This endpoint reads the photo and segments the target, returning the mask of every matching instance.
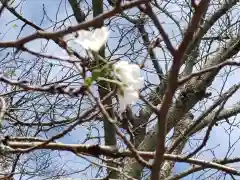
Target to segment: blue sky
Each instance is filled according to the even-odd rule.
[[[39,0],[28,0],[19,7],[25,18],[39,25],[41,24],[42,14],[43,3],[48,16],[53,20],[58,20],[63,19],[68,14],[72,14],[71,10],[66,2],[59,6],[59,12],[56,17],[56,14],[60,0],[51,1],[47,0],[37,1]],[[216,157],[225,157],[228,148],[227,144],[232,143],[239,138],[239,130],[235,129],[232,133],[230,139],[226,132],[229,125],[225,124],[217,127],[213,130],[207,147],[216,147]],[[21,28],[22,23],[18,21],[15,21],[6,26],[9,21],[14,20],[14,18],[6,9],[0,20],[0,27],[4,33],[0,34],[0,40],[15,40],[19,31]],[[72,153],[64,152],[59,153],[63,156],[59,157],[57,152],[52,153],[54,163],[57,166],[59,162],[67,161],[67,169],[80,169],[86,166],[87,162],[80,158],[76,158]],[[79,127],[60,140],[62,143],[81,143],[85,138],[88,131],[85,127]],[[164,28],[165,28],[175,44],[179,43],[180,37],[174,40],[173,37],[178,36],[179,32],[175,26],[171,24],[167,18],[161,14],[161,21],[167,23],[163,23]],[[62,55],[62,50],[52,42],[49,42],[46,53],[51,54]],[[61,66],[55,66],[55,69],[51,73],[52,78],[61,78],[62,74],[66,74],[68,70],[67,66],[63,71]],[[239,70],[230,73],[230,74],[224,88],[225,91],[234,84]],[[37,40],[28,44],[29,48],[36,51],[40,50],[42,43],[47,43],[41,40]],[[118,31],[117,27],[112,29],[109,45],[113,50],[117,44],[114,38],[114,31]],[[146,78],[147,75],[150,82],[154,84],[159,82],[156,76],[152,73],[144,73]],[[222,77],[217,77],[212,87],[218,90],[224,80]],[[229,101],[226,106],[230,107],[239,100],[239,93],[237,93]],[[23,37],[32,33],[33,29],[28,26],[26,26],[19,37]],[[48,29],[50,32],[53,28],[48,26],[52,23],[45,18],[41,26],[45,28],[49,27]],[[176,173],[189,167],[188,165],[178,164],[175,169]],[[209,151],[205,151],[200,158],[209,159],[213,157]],[[121,29],[132,30],[125,25],[124,20],[115,20],[122,24]],[[77,23],[72,17],[70,21],[65,21],[66,26]],[[177,6],[171,5],[167,8],[171,11],[178,11]],[[141,56],[129,56],[137,59],[135,61],[141,62],[142,57]],[[157,54],[159,59],[163,59],[164,55],[158,51]],[[153,36],[157,35],[157,29],[147,30],[153,32]],[[147,66],[153,69],[151,62],[147,62]],[[72,175],[74,177],[85,176],[85,174]],[[47,133],[49,136],[57,131],[51,131]],[[97,131],[93,130],[93,136],[97,136]],[[139,44],[136,42],[135,49],[139,49]],[[122,48],[119,53],[124,52],[127,48]],[[165,61],[159,61],[163,68]],[[231,155],[238,155],[236,149]],[[174,16],[179,21],[183,21],[178,16]],[[126,37],[122,43],[122,44],[127,43]],[[217,92],[213,89],[210,90],[217,95]],[[193,178],[189,176],[190,177],[183,178],[187,180]],[[101,130],[99,135],[103,136],[103,132]],[[198,137],[204,135],[201,132]],[[88,177],[92,174],[88,171]],[[24,57],[30,58],[29,54]],[[187,145],[186,150],[190,149]],[[125,57],[125,61],[129,59]],[[209,105],[213,102],[209,101]],[[134,30],[131,34],[134,35]],[[235,148],[240,146],[238,144]],[[96,126],[101,126],[100,124]],[[183,23],[182,27],[184,27]]]

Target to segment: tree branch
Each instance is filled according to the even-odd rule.
[[[100,21],[102,21],[115,15],[116,14],[128,9],[132,8],[138,5],[148,2],[148,0],[136,0],[128,3],[126,3],[120,7],[116,7],[113,9],[105,13],[98,16],[93,19],[82,23],[75,26],[71,26],[66,29],[55,32],[50,32],[38,31],[35,33],[18,40],[14,41],[12,41],[0,42],[0,47],[16,47],[16,48],[20,47],[29,42],[33,40],[39,39],[41,38],[54,40],[64,36],[65,35],[75,32],[79,30],[88,28],[89,27],[93,26]]]
[[[160,110],[158,114],[158,118],[157,133],[158,142],[156,146],[156,157],[154,158],[152,172],[151,176],[151,180],[158,180],[160,171],[161,165],[163,161],[163,155],[165,151],[165,138],[167,131],[167,127],[168,123],[166,118],[170,105],[171,105],[173,96],[178,86],[177,81],[179,70],[184,56],[186,51],[199,24],[203,13],[205,12],[208,7],[210,0],[202,0],[197,7],[197,8],[189,25],[182,42],[176,52],[176,53],[172,54],[173,56],[173,61],[168,80],[167,91],[163,100],[163,102]]]

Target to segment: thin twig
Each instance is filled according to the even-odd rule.
[[[197,72],[191,74],[185,77],[181,77],[183,78],[179,79],[178,84],[181,85],[188,81],[189,80],[194,77],[199,76],[203,74],[214,70],[218,70],[225,66],[229,65],[232,66],[240,66],[240,63],[238,62],[230,61],[226,61],[224,62],[223,62],[214,66],[209,67],[201,70]]]
[[[116,134],[120,137],[130,150],[133,154],[137,161],[144,166],[149,167],[147,168],[151,168],[151,165],[141,157],[139,155],[137,152],[136,148],[134,146],[124,135],[119,129],[116,123],[116,120],[113,120],[109,115],[105,109],[103,105],[99,99],[99,98],[96,97],[89,91],[90,94],[95,100],[105,119],[107,119],[111,124],[112,122],[114,129],[115,127],[116,133]]]
[[[218,99],[203,113],[195,120],[193,124],[192,124],[184,131],[182,135],[177,138],[173,144],[169,149],[167,152],[168,153],[172,153],[175,148],[182,142],[183,138],[184,138],[189,136],[189,132],[190,134],[206,116],[211,112],[221,103],[226,99],[227,99],[232,96],[232,94],[236,92],[240,87],[240,84],[239,84],[232,87]]]
[[[34,40],[41,38],[55,40],[60,38],[58,37],[62,37],[66,35],[77,31],[83,29],[93,26],[98,22],[104,20],[113,16],[123,11],[134,7],[147,2],[150,0],[136,0],[128,3],[126,3],[120,7],[116,7],[109,11],[94,18],[94,19],[84,22],[81,23],[75,26],[71,26],[66,29],[55,32],[48,32],[40,31],[40,30],[35,33],[18,40],[14,41],[12,41],[0,42],[0,47],[14,47],[18,48],[31,41]]]

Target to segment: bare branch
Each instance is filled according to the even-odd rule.
[[[178,86],[177,83],[178,74],[183,58],[188,47],[190,42],[191,42],[193,36],[201,19],[202,15],[206,10],[210,1],[208,0],[202,0],[199,4],[188,28],[182,42],[179,47],[177,51],[174,55],[173,63],[171,68],[170,73],[168,80],[167,92],[166,93],[160,110],[158,114],[157,136],[159,138],[158,141],[156,148],[156,157],[154,158],[152,171],[151,180],[157,180],[159,177],[159,171],[161,167],[161,165],[163,161],[163,155],[165,151],[165,138],[167,131],[167,123],[166,118],[170,105],[172,102],[172,98]]]

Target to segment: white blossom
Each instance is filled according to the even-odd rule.
[[[79,44],[84,48],[87,50],[91,50],[97,52],[99,51],[102,46],[106,44],[109,34],[108,28],[104,26],[100,28],[98,28],[92,31],[82,30],[81,30],[77,32],[78,36],[74,41]]]
[[[123,89],[123,94],[121,94],[119,95],[119,99],[120,109],[119,107],[120,112],[123,112],[126,108],[126,106],[130,104],[134,104],[139,98],[139,94],[138,91],[137,91],[131,86],[129,86]]]
[[[144,80],[143,76],[142,78],[140,72],[140,67],[138,65],[134,64],[130,64],[126,61],[120,61],[115,64],[114,65],[114,73],[120,81],[126,85],[127,86],[132,86],[137,90],[139,90],[143,84]]]
[[[144,80],[140,73],[140,68],[138,65],[134,64],[130,64],[126,61],[120,61],[115,64],[114,64],[113,68],[115,76],[123,83],[122,90],[123,92],[119,94],[120,111],[123,112],[126,108],[127,105],[136,103],[136,102],[139,98],[139,90],[143,84]]]

